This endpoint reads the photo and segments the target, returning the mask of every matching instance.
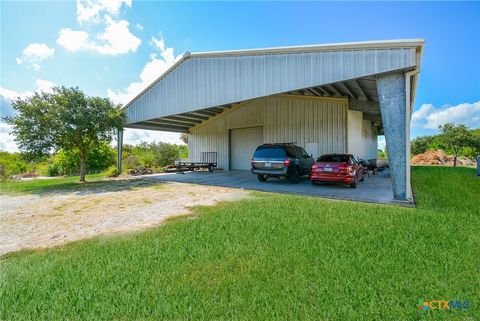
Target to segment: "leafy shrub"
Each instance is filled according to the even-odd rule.
[[[381,159],[385,159],[387,157],[385,152],[381,149],[378,149],[377,152],[377,158]]]
[[[188,159],[189,155],[188,146],[186,145],[178,145],[179,153],[179,158],[184,159]]]
[[[152,167],[156,164],[154,152],[150,149],[146,148],[145,149],[141,148],[140,150],[140,148],[136,150],[137,154],[136,155],[139,160],[139,161],[143,166]]]
[[[53,158],[53,162],[49,167],[48,172],[49,176],[66,175],[72,175],[80,173],[80,157],[78,151],[67,151],[61,150],[55,154]],[[93,147],[88,154],[87,159],[87,173],[98,173],[107,169],[112,165],[115,164],[115,157],[116,157],[114,149],[106,143],[102,143]]]
[[[116,164],[116,153],[114,149],[107,143],[103,143],[96,146],[89,152],[87,162],[87,168],[90,173],[97,173],[109,168],[109,167]]]
[[[55,176],[59,176],[60,174],[59,165],[54,163],[52,164],[50,164],[47,169],[47,175],[52,177]]]
[[[140,166],[140,162],[135,155],[128,155],[123,162],[123,163],[127,169],[138,168],[136,167]]]
[[[23,160],[20,155],[16,153],[0,152],[0,178],[7,178],[13,175],[16,175],[27,171],[28,167],[28,163]]]
[[[112,165],[105,171],[105,175],[108,177],[116,177],[120,175],[122,173],[117,169],[116,165]]]
[[[479,155],[480,155],[480,148],[468,147],[461,147],[458,153],[459,155],[474,159],[475,158]]]
[[[29,169],[27,169],[31,172],[34,172],[41,176],[47,176],[48,174],[48,168],[50,165],[50,161],[46,160],[45,161],[31,162],[29,165]]]
[[[124,146],[124,151],[123,156],[125,167],[129,169],[134,169],[139,167],[158,168],[162,168],[172,164],[176,158],[188,158],[188,149],[186,145],[180,145],[165,143],[164,142],[150,143],[143,142],[135,146],[127,145]]]

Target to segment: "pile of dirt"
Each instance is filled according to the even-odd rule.
[[[424,153],[415,155],[411,160],[411,165],[432,165],[449,166],[453,166],[454,157],[450,155],[446,155],[443,150],[429,150]],[[459,156],[457,159],[457,166],[472,166],[476,165],[475,160],[467,157]]]

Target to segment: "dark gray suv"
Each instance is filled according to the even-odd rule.
[[[292,144],[263,144],[257,148],[251,160],[251,172],[257,175],[259,181],[264,182],[270,177],[285,177],[292,183],[297,183],[302,175],[308,174],[311,166],[314,162],[312,155],[308,155],[303,148]]]

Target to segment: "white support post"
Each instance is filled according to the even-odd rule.
[[[410,159],[411,153],[410,134],[411,112],[412,114],[413,105],[411,87],[411,83],[412,77],[418,74],[420,70],[414,70],[409,72],[405,73],[405,78],[406,88],[405,86],[406,96],[405,116],[406,124],[406,162],[407,166],[406,179],[406,188],[407,186],[406,194],[406,198],[413,201],[413,195],[411,187],[411,172]]]

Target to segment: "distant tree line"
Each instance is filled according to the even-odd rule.
[[[437,150],[442,149],[448,154],[454,156],[454,166],[456,166],[458,156],[463,156],[473,158],[480,155],[480,129],[469,129],[465,124],[458,124],[448,123],[439,127],[439,134],[435,135],[417,137],[411,141],[411,156],[424,153],[429,150]]]
[[[4,179],[15,175],[34,176],[51,176],[80,175],[80,159],[79,152],[75,150],[62,150],[50,155],[38,155],[33,156],[29,153],[10,153],[3,151],[0,152],[0,178]],[[188,149],[186,145],[180,145],[161,142],[156,142],[150,143],[142,142],[137,145],[124,145],[122,158],[124,167],[127,170],[142,167],[147,167],[157,172],[161,172],[165,166],[171,165],[176,159],[183,158],[188,158]],[[87,174],[106,172],[116,166],[117,153],[115,148],[105,142],[101,142],[92,146],[88,152],[86,165],[85,169]]]
[[[188,149],[186,145],[171,144],[163,142],[154,142],[150,143],[142,142],[137,145],[123,145],[123,155],[122,153],[123,164],[126,169],[133,169],[139,167],[148,167],[158,171],[164,167],[173,164],[176,159],[184,158],[188,158]]]

